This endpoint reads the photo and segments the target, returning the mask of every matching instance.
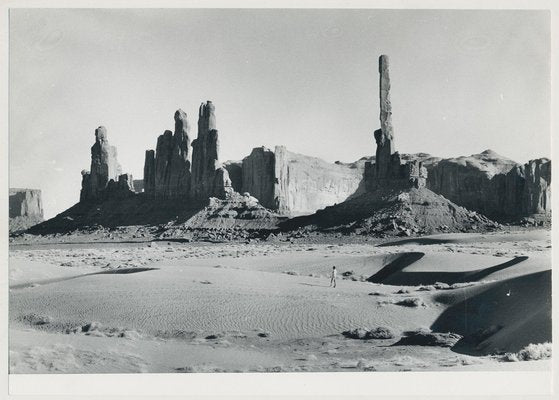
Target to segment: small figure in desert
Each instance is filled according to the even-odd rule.
[[[335,289],[336,285],[336,275],[337,273],[336,268],[334,265],[331,273],[331,277],[330,286],[334,285],[333,286]]]

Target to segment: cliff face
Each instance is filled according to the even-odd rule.
[[[284,214],[308,214],[326,206],[341,202],[361,191],[360,185],[363,175],[363,167],[351,164],[329,163],[321,159],[298,154],[287,151],[284,146],[276,146],[274,151],[262,147],[253,149],[250,155],[244,158],[242,164],[242,192],[247,192],[258,199],[261,205]]]
[[[524,210],[526,214],[549,214],[551,210],[551,161],[547,159],[543,158],[542,159],[532,160],[527,163],[523,166],[524,170],[524,185],[522,195],[522,202]]]
[[[31,189],[22,189],[10,188],[9,193],[9,231],[14,232],[24,230],[43,221],[43,212],[41,194],[41,190]]]
[[[536,216],[550,216],[551,212],[551,161],[547,159],[543,158],[530,161],[523,165],[514,167],[506,174],[495,176],[494,180],[499,190],[499,201],[500,211],[504,217],[512,218]]]
[[[263,147],[257,147],[252,150],[251,154],[243,159],[242,164],[242,193],[246,192],[258,199],[261,205],[270,209],[278,210],[278,204],[276,204],[276,174],[275,169],[276,159],[276,155],[273,151]]]
[[[466,157],[461,157],[441,160],[428,166],[429,175],[427,181],[427,187],[437,193],[466,208],[477,211],[492,218],[501,219],[511,219],[537,214],[549,214],[551,209],[550,196],[551,170],[551,162],[546,159],[533,160],[523,166],[490,150],[486,150],[482,153]]]

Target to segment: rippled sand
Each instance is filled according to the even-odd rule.
[[[30,249],[14,246],[10,252],[10,369],[11,373],[112,372],[159,372],[405,370],[461,368],[479,369],[548,368],[549,362],[506,363],[498,353],[519,351],[525,344],[551,341],[550,232],[534,231],[491,235],[441,235],[416,240],[396,241],[380,246],[369,244],[217,244],[143,243],[106,247],[100,244],[72,246],[51,244]],[[468,336],[478,329],[495,330],[475,347],[450,348],[396,344],[407,331],[429,329]],[[395,338],[380,340],[357,340],[344,337],[341,332],[360,327],[388,327]],[[338,270],[337,288],[330,288],[328,274],[334,264]],[[417,308],[397,304],[404,299],[417,299]],[[442,289],[431,286],[438,281],[453,286]]]

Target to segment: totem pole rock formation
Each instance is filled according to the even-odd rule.
[[[210,100],[205,103],[202,103],[199,109],[198,130],[197,138],[192,143],[192,164],[191,197],[196,202],[203,202],[211,197],[224,198],[233,191],[227,170],[219,163],[219,136],[216,128],[215,107]]]
[[[116,147],[110,145],[108,141],[106,127],[100,126],[95,131],[96,142],[91,148],[91,166],[90,171],[82,170],[82,187],[80,195],[80,201],[99,199],[103,197],[110,180],[117,182],[121,173],[121,167],[117,160],[117,152]]]
[[[427,171],[420,161],[414,160],[406,163],[402,163],[399,153],[395,152],[394,139],[394,135],[392,123],[392,111],[390,95],[390,88],[389,61],[388,56],[382,54],[379,58],[379,84],[380,118],[381,129],[375,130],[374,135],[377,146],[375,164],[369,162],[365,166],[365,179],[367,189],[372,191],[381,188],[391,187],[389,188],[425,187],[427,176]]]
[[[380,178],[385,178],[387,177],[392,155],[394,152],[394,140],[392,122],[392,110],[390,96],[389,60],[387,55],[381,55],[379,59],[379,71],[380,117],[381,129],[374,131],[374,137],[377,145],[376,154],[376,162],[377,176]]]

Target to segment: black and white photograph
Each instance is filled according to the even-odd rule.
[[[552,349],[551,118],[552,21],[550,9],[525,9],[219,8],[78,8],[14,7],[8,9],[8,125],[9,229],[6,240],[8,374],[12,377],[27,375],[160,374],[219,377],[251,375],[255,376],[326,373],[334,379],[357,373],[364,377],[390,372],[402,377],[418,372],[459,373],[552,373]]]

